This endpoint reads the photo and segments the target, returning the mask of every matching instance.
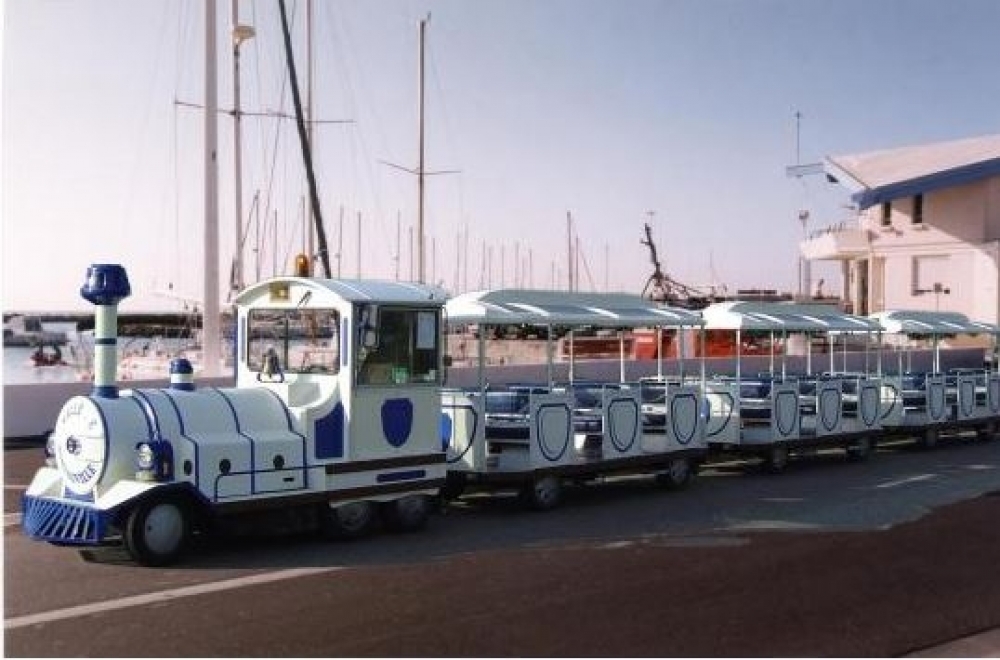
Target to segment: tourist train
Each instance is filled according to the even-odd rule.
[[[994,355],[1000,328],[948,313],[888,312],[865,318],[842,313],[831,306],[729,301],[697,311],[667,307],[634,295],[504,289],[449,296],[435,287],[411,283],[281,277],[250,286],[236,298],[235,386],[219,388],[199,385],[187,360],[171,363],[169,388],[118,389],[115,372],[117,305],[131,293],[127,275],[120,265],[92,265],[80,293],[96,306],[94,390],[65,402],[46,444],[46,459],[23,496],[23,529],[30,538],[81,548],[120,540],[136,563],[156,566],[177,561],[191,536],[229,524],[290,522],[342,538],[360,537],[379,519],[390,529],[409,532],[423,527],[437,502],[457,498],[469,490],[516,489],[529,507],[548,510],[559,502],[564,483],[616,473],[649,474],[668,487],[685,487],[705,461],[719,455],[760,458],[772,472],[786,468],[792,452],[841,447],[851,460],[865,459],[884,438],[911,437],[932,446],[943,432],[972,431],[990,439],[1000,429],[1000,373],[978,364],[943,372],[938,338],[964,334],[992,335]],[[674,373],[664,373],[663,350],[656,350],[655,373],[641,373],[623,357],[599,373],[574,360],[574,337],[579,330],[597,328],[624,347],[626,330],[643,328],[671,336],[679,359]],[[546,363],[520,380],[489,381],[487,328],[536,325],[546,339]],[[449,329],[475,327],[473,365],[462,384],[447,354]],[[734,353],[723,375],[708,372],[704,338],[711,330],[732,333]],[[935,345],[931,370],[914,371],[908,337],[927,336]],[[768,336],[769,355],[748,363],[743,352],[748,337]],[[566,361],[555,361],[555,329],[565,332]],[[830,342],[814,361],[813,342]]]

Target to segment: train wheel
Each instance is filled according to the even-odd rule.
[[[383,504],[381,510],[383,520],[389,529],[396,532],[412,532],[420,530],[427,524],[431,511],[431,504],[428,496],[415,494],[405,496],[399,499]]]
[[[346,540],[360,538],[370,530],[375,517],[375,507],[371,502],[361,501],[352,502],[333,507],[328,504],[321,505],[322,509],[320,525],[324,538]]]
[[[561,483],[559,477],[552,475],[545,475],[530,480],[523,485],[519,494],[521,501],[530,508],[539,511],[551,509],[558,505],[561,498]]]
[[[939,438],[938,430],[931,428],[932,429],[927,429],[925,433],[919,441],[920,447],[924,449],[931,449],[937,446]]]
[[[869,458],[873,450],[873,443],[870,437],[864,436],[851,443],[846,449],[848,460],[855,461],[863,461]]]
[[[666,471],[657,474],[656,478],[656,482],[672,490],[678,490],[687,486],[690,482],[693,476],[693,472],[691,463],[686,457],[672,459],[668,465]]]
[[[984,441],[989,441],[995,439],[997,435],[997,422],[988,422],[985,426],[979,427],[976,431],[977,439]]]
[[[767,471],[774,474],[784,472],[788,465],[790,453],[788,447],[784,444],[774,444],[764,457],[764,466]]]
[[[173,563],[183,554],[190,534],[190,525],[189,514],[184,504],[178,500],[172,499],[153,499],[140,503],[129,514],[125,528],[124,543],[129,554],[137,563],[147,566],[165,566]]]

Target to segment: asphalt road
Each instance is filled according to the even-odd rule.
[[[625,479],[571,490],[561,508],[541,515],[522,512],[512,497],[473,498],[435,517],[427,531],[412,535],[379,534],[352,544],[324,543],[303,535],[200,540],[183,566],[148,570],[130,564],[119,549],[100,550],[87,562],[75,551],[29,541],[4,513],[4,654],[10,656],[723,656],[896,656],[1000,626],[1000,496],[1000,450],[1000,442],[948,442],[935,450],[883,449],[866,464],[849,464],[837,453],[794,462],[786,474],[774,477],[733,465],[710,469],[684,492],[664,492],[647,480]],[[19,487],[27,483],[38,460],[38,451],[5,451],[5,512],[15,511]]]

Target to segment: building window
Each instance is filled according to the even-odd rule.
[[[914,196],[913,201],[912,224],[917,225],[922,225],[924,220],[923,213],[923,194]]]
[[[891,201],[884,201],[881,206],[881,227],[887,227],[891,225]]]
[[[948,283],[951,278],[951,270],[953,266],[950,262],[950,255],[920,255],[912,257],[911,294],[915,296],[933,293],[939,293],[948,289]]]

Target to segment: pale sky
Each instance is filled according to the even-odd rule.
[[[850,218],[847,192],[820,177],[793,181],[784,172],[796,159],[796,112],[802,112],[800,161],[1000,132],[1000,3],[995,0],[315,0],[314,117],[353,121],[315,127],[317,175],[331,252],[337,252],[340,209],[344,208],[342,274],[393,279],[398,216],[401,220],[401,276],[409,277],[408,235],[416,214],[416,178],[382,163],[417,166],[417,22],[429,13],[427,79],[427,169],[461,172],[427,178],[427,276],[453,291],[503,285],[566,286],[566,211],[572,212],[584,261],[580,287],[640,292],[651,272],[649,253],[639,242],[650,215],[664,271],[686,284],[795,290],[800,209],[810,210],[810,230]],[[203,101],[204,0],[6,0],[3,5],[2,136],[2,305],[4,310],[87,310],[78,293],[88,263],[121,262],[129,271],[133,294],[122,310],[178,309],[163,291],[201,298],[203,196],[201,111],[173,103]],[[305,182],[294,126],[288,120],[247,116],[243,122],[244,224],[251,229],[244,253],[249,277],[287,271],[300,243]],[[241,108],[246,112],[291,111],[276,1],[239,0],[240,19],[258,32],[241,50]],[[235,247],[233,119],[219,114],[221,269],[224,288]],[[219,105],[232,109],[231,1],[218,2]],[[305,77],[304,0],[290,0],[301,82]],[[490,275],[481,263],[484,247],[492,255]],[[362,262],[357,265],[359,212]]]

